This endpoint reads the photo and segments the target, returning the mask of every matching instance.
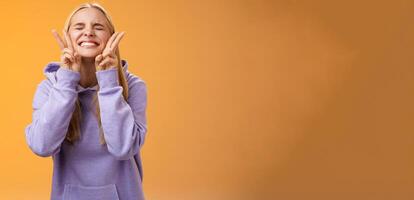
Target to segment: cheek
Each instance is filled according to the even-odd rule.
[[[76,32],[69,32],[70,37],[73,44],[73,45],[77,46],[77,41],[79,38],[80,33]]]
[[[106,45],[110,37],[109,33],[105,33],[103,34],[102,34],[99,36],[103,45],[103,46],[107,46]]]

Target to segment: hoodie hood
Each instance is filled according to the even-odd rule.
[[[59,62],[49,62],[44,69],[44,74],[54,85],[57,81],[56,74],[57,71],[60,67]],[[126,79],[127,78],[129,73],[127,69],[128,69],[128,64],[126,60],[121,60],[121,62],[122,68],[125,74]],[[89,88],[83,88],[82,86],[78,85],[77,88],[79,92],[86,90]],[[88,89],[94,89],[95,91],[97,88],[97,86],[95,86]]]

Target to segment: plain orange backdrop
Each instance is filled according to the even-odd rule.
[[[120,44],[121,56],[130,63],[129,70],[148,82],[148,135],[142,152],[144,168],[144,190],[148,200],[245,200],[260,199],[307,200],[314,199],[321,200],[414,199],[414,105],[414,71],[413,67],[414,21],[414,2],[405,0],[385,1],[338,1],[318,0],[314,1],[218,0],[163,0],[99,1],[112,15],[117,30],[127,32]],[[42,71],[47,62],[59,60],[59,49],[51,33],[52,28],[61,30],[68,14],[83,1],[41,1],[0,1],[0,8],[1,105],[0,120],[0,199],[49,199],[52,173],[52,159],[38,157],[30,151],[25,140],[24,129],[31,121],[33,95],[38,83],[45,78]]]

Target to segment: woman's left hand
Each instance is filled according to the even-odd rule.
[[[95,63],[96,71],[106,70],[107,69],[116,68],[118,64],[118,59],[119,59],[115,53],[119,43],[123,36],[124,36],[125,32],[115,32],[110,38],[107,43],[102,53],[95,57]]]

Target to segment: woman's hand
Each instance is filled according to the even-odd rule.
[[[74,49],[70,38],[65,31],[64,33],[64,40],[60,37],[56,30],[52,30],[52,33],[57,41],[62,52],[61,58],[61,62],[60,66],[66,69],[69,69],[78,72],[80,71],[80,65],[81,59],[79,55]]]
[[[123,36],[124,36],[125,32],[115,32],[110,38],[107,43],[102,53],[95,57],[95,63],[96,71],[104,70],[113,68],[117,67],[119,60],[117,59],[119,59],[115,53],[119,43]]]

